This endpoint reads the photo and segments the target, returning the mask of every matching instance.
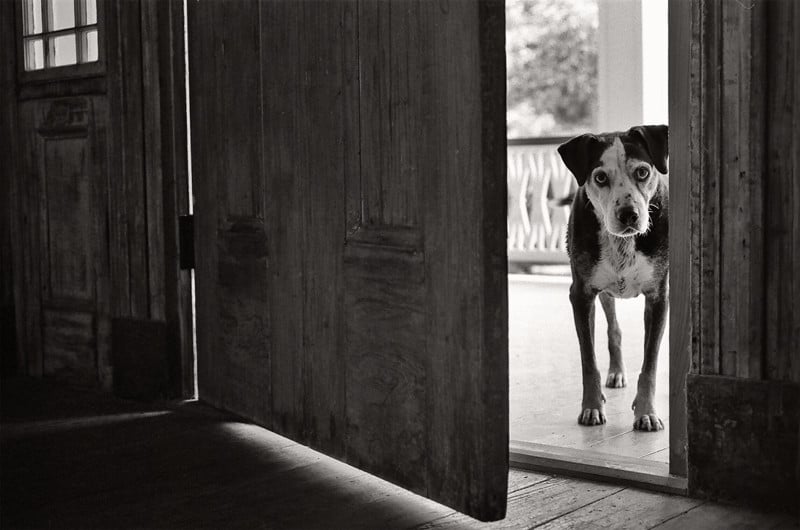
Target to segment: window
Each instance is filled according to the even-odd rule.
[[[99,58],[98,17],[96,0],[22,0],[23,50],[25,71],[33,71],[65,66],[96,62]]]

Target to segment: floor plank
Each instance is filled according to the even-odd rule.
[[[650,528],[681,514],[702,503],[702,501],[679,496],[652,493],[633,489],[626,489],[603,498],[594,503],[587,505],[551,521],[539,528],[546,529],[587,528],[613,528],[618,530]]]
[[[479,523],[461,514],[453,514],[419,527],[419,529],[437,529],[435,530],[480,528],[493,529],[528,529],[571,512],[622,490],[622,487],[606,484],[555,477],[538,483],[509,496],[507,517],[502,521],[490,523]]]
[[[770,514],[738,507],[709,503],[704,503],[672,519],[657,527],[660,530],[685,530],[689,529],[718,530],[760,530],[800,528],[800,524],[797,519],[783,514]]]

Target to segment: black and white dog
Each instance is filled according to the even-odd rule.
[[[621,335],[615,312],[615,298],[629,298],[645,294],[645,336],[644,359],[633,406],[635,430],[656,431],[665,428],[654,407],[657,358],[668,312],[668,127],[660,125],[634,127],[625,132],[580,135],[559,146],[558,152],[580,186],[574,198],[568,226],[568,247],[572,276],[570,296],[580,348],[583,374],[582,409],[578,419],[581,425],[605,424],[604,397],[594,349],[595,299],[598,295],[607,319],[610,363],[606,387],[626,387],[625,368],[620,349]]]

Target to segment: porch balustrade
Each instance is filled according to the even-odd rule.
[[[532,264],[568,264],[566,248],[566,233],[570,206],[556,206],[549,204],[552,200],[564,197],[577,188],[577,184],[557,153],[557,146],[570,139],[566,137],[549,137],[545,138],[515,139],[508,141],[508,160],[507,181],[509,201],[508,216],[508,257],[510,262]]]

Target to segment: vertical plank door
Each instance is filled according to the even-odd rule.
[[[508,446],[504,10],[502,1],[372,1],[248,2],[189,2],[188,25],[192,151],[196,221],[197,327],[199,398],[254,420],[271,429],[482,520],[500,519],[505,514]]]

